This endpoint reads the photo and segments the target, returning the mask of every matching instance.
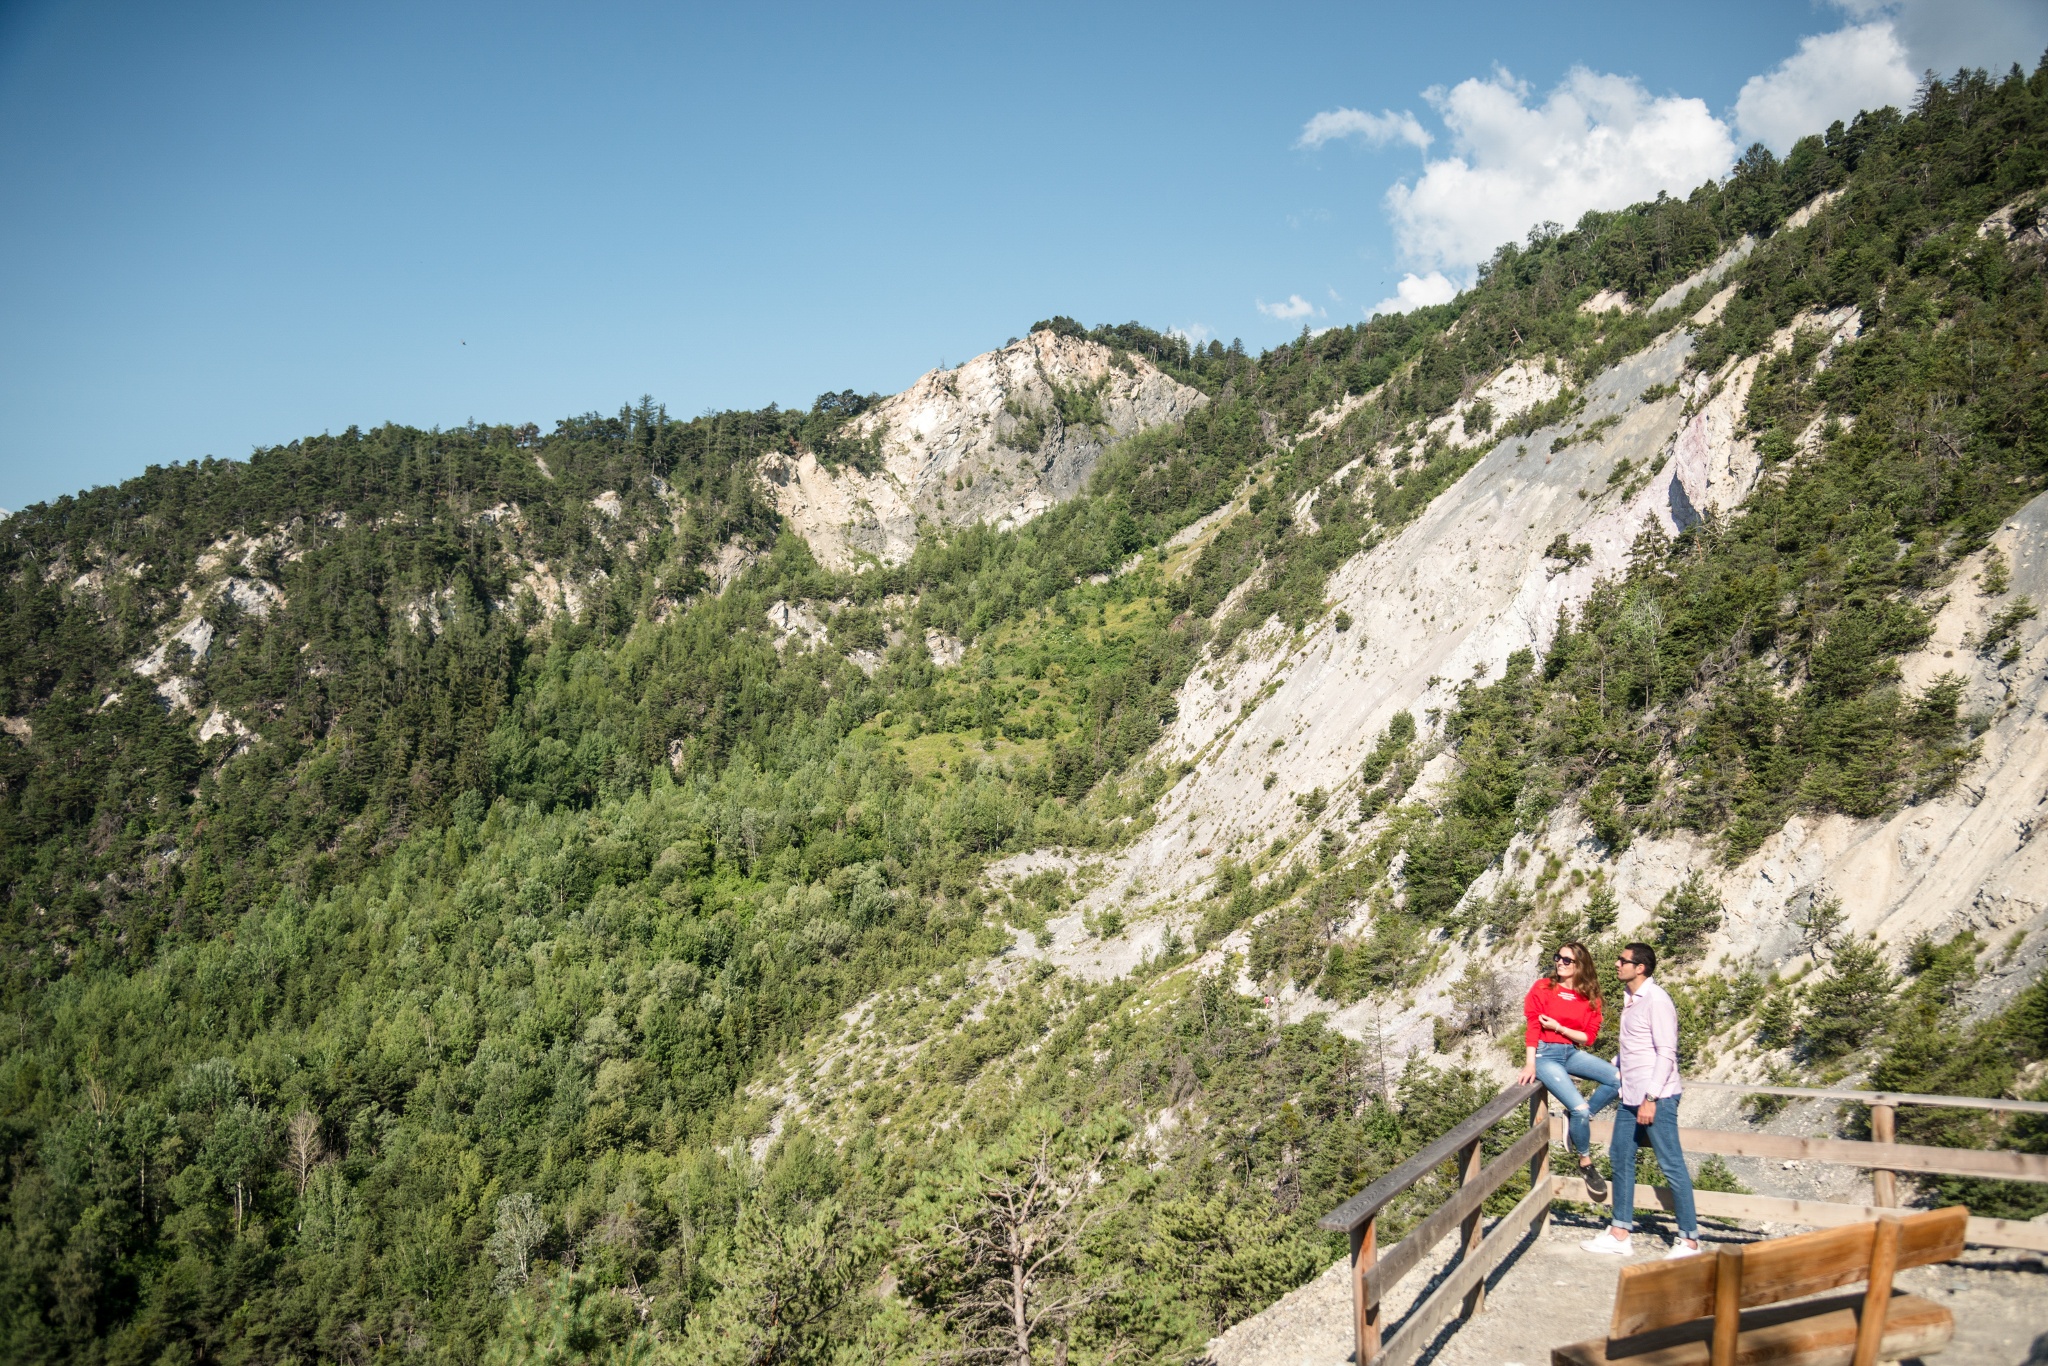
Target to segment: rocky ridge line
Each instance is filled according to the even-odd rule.
[[[1171,378],[1146,359],[1091,341],[1040,331],[953,368],[929,371],[910,387],[852,419],[840,435],[851,440],[878,439],[883,462],[872,474],[847,465],[827,466],[811,451],[769,454],[761,461],[761,475],[778,510],[828,567],[845,570],[865,562],[900,563],[916,548],[920,524],[1018,526],[1079,493],[1106,447],[1137,432],[1180,419],[1207,401],[1204,394]]]

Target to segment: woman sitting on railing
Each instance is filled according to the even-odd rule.
[[[1522,1085],[1538,1079],[1567,1108],[1569,1144],[1578,1157],[1579,1173],[1593,1199],[1604,1199],[1607,1187],[1590,1157],[1590,1124],[1592,1115],[1618,1097],[1620,1076],[1614,1064],[1587,1050],[1599,1036],[1603,1015],[1597,969],[1582,943],[1563,944],[1555,955],[1552,974],[1538,979],[1525,996],[1527,1060],[1517,1079]],[[1575,1076],[1597,1083],[1590,1102],[1582,1096],[1574,1081]]]

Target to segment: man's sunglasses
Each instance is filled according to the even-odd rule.
[[[1617,964],[1631,966],[1636,965],[1636,960],[1626,955],[1617,957]]]

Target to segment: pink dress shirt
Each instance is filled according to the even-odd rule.
[[[1675,1006],[1668,994],[1652,979],[1645,979],[1632,991],[1625,991],[1619,1033],[1617,1065],[1620,1076],[1620,1103],[1629,1110],[1641,1105],[1645,1099],[1660,1099],[1681,1094],[1678,1059],[1678,1021]]]

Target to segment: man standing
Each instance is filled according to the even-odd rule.
[[[1625,990],[1617,1057],[1620,1101],[1609,1150],[1614,1173],[1611,1228],[1580,1245],[1595,1254],[1626,1255],[1631,1251],[1637,1146],[1646,1135],[1673,1196],[1680,1237],[1667,1253],[1671,1260],[1699,1254],[1693,1187],[1678,1137],[1678,1113],[1681,1088],[1678,1065],[1678,1022],[1675,1006],[1668,994],[1651,979],[1657,956],[1647,943],[1629,943],[1617,957],[1617,975]],[[1589,1106],[1597,1112],[1606,1097],[1597,1091]]]

